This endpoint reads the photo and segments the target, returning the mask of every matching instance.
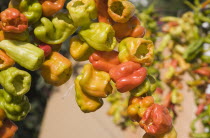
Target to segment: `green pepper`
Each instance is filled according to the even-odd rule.
[[[11,0],[9,4],[9,7],[18,9],[18,10],[26,16],[29,22],[29,24],[35,23],[36,22],[41,18],[42,14],[42,7],[40,3],[39,4],[38,0]]]
[[[115,32],[111,25],[101,22],[99,23],[93,23],[91,24],[89,29],[83,30],[82,29],[79,33],[79,36],[84,40],[92,47],[97,50],[102,51],[112,51],[115,47],[117,45],[117,41],[115,37]]]
[[[41,23],[34,29],[34,33],[37,38],[41,41],[48,44],[59,44],[63,42],[71,35],[76,31],[76,29],[73,24],[72,20],[69,18],[68,14],[62,13],[58,13],[51,19],[53,20],[47,19],[49,18],[43,17],[41,19]]]
[[[17,33],[7,32],[0,31],[0,41],[5,40],[15,40],[29,42],[30,38],[29,33],[28,31],[25,31],[21,33]]]
[[[4,50],[7,54],[9,56],[16,62],[23,67],[27,69],[32,71],[37,70],[41,66],[43,62],[45,57],[44,56],[44,51],[37,47],[32,44],[26,42],[22,42],[13,40],[4,40],[0,42],[0,48]]]

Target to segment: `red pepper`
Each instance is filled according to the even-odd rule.
[[[194,71],[195,73],[205,76],[210,77],[210,67],[201,67],[195,70]]]
[[[142,118],[139,123],[142,128],[146,131],[146,133],[153,135],[159,135],[168,132],[172,127],[172,117],[171,117],[167,108],[161,105],[155,104],[154,104],[148,108],[145,112]]]
[[[102,71],[109,72],[109,70],[119,64],[120,64],[120,62],[118,58],[118,52],[116,51],[104,52],[106,51],[97,51],[93,53],[89,58],[89,60],[92,64],[95,69]]]
[[[50,45],[43,43],[37,46],[40,48],[44,51],[45,58],[46,57],[48,56],[52,53],[52,49]]]
[[[7,9],[2,12],[1,11],[0,18],[0,29],[4,31],[5,32],[21,33],[25,31],[28,27],[28,20],[24,14],[20,13],[21,12],[14,8],[9,8]]]
[[[3,125],[0,129],[0,137],[3,138],[12,138],[15,134],[15,133],[18,129],[18,127],[11,121],[7,119],[5,119],[3,123]]]
[[[146,68],[142,67],[141,66],[140,64],[130,61],[126,62],[124,62],[110,69],[112,70],[109,71],[110,77],[114,80],[112,81],[116,82],[116,87],[119,92],[124,92],[129,91],[133,89],[139,85],[145,80],[147,73],[147,72]]]
[[[163,25],[162,27],[162,31],[165,32],[169,32],[171,28],[172,27],[180,25],[175,21],[170,21],[172,22],[169,22]]]

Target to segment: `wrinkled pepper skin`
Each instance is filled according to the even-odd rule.
[[[29,37],[29,32],[27,31],[21,32],[23,33],[18,33],[4,32],[0,30],[0,41],[5,40],[15,40],[28,42],[30,38]]]
[[[115,83],[116,83],[116,87],[119,92],[124,92],[129,91],[135,88],[141,84],[142,83],[143,83],[146,78],[147,72],[146,68],[142,67],[141,66],[140,64],[132,62],[133,61],[129,61],[120,64],[115,67],[111,68],[109,72],[110,76]]]
[[[123,23],[127,22],[134,14],[135,12],[135,6],[130,2],[126,0],[108,0],[108,13],[111,18],[116,22]]]
[[[153,61],[154,55],[154,46],[152,41],[141,38],[137,38],[130,37],[123,39],[120,43],[118,48],[119,54],[119,58],[121,62],[124,62],[131,61],[146,65],[151,65]]]
[[[153,104],[154,104],[154,98],[152,96],[149,96],[145,97],[133,97],[129,99],[129,104],[127,109],[127,113],[131,120],[138,122],[140,121],[140,120],[143,116],[146,110]]]
[[[97,17],[97,11],[96,7],[95,2],[94,0],[72,0],[67,4],[67,8],[71,17],[71,18],[73,21],[75,26],[80,26],[85,27],[89,25],[90,23],[91,25],[92,20],[96,19]]]
[[[118,58],[118,52],[116,51],[104,52],[106,51],[97,51],[93,53],[89,58],[90,63],[92,63],[93,67],[97,70],[104,71],[108,73],[109,73],[109,70],[119,64],[120,64],[120,62]]]
[[[115,32],[111,25],[104,23],[100,22],[102,23],[93,23],[91,24],[89,29],[85,30],[81,30],[79,33],[79,36],[85,41],[92,47],[97,50],[102,51],[112,51],[115,47],[117,45],[117,41],[115,37]]]
[[[35,23],[41,18],[42,14],[42,5],[37,1],[39,0],[11,0],[9,4],[10,9],[11,8],[15,8],[17,9],[27,17],[29,24],[31,24]]]
[[[146,110],[142,118],[139,123],[140,125],[146,132],[147,133],[151,135],[159,135],[168,132],[172,127],[172,117],[171,117],[169,112],[167,108],[164,106],[156,104],[153,104]]]
[[[7,118],[14,121],[18,121],[22,120],[26,117],[29,112],[31,108],[28,98],[25,95],[21,96],[13,96],[9,94],[9,93],[2,89],[0,91],[0,100],[1,100],[0,104],[0,108],[1,108],[5,111]]]
[[[101,71],[99,71],[95,70],[91,64],[86,64],[83,69],[81,73],[81,78],[80,82],[79,82],[82,89],[87,95],[100,98],[104,98],[108,96],[108,95],[112,93],[112,87],[110,83],[111,79],[108,73]]]
[[[81,78],[82,80],[82,75],[80,75],[75,79],[74,84],[75,82],[76,99],[76,101],[82,112],[83,111],[85,113],[93,112],[100,108],[103,104],[103,100],[100,98],[95,97],[87,95],[82,89],[80,84]]]
[[[94,49],[87,44],[87,43],[83,41],[77,36],[73,36],[70,40],[70,49],[69,49],[71,56],[75,59],[73,60],[79,61],[83,61],[88,60],[89,56],[94,52]]]
[[[20,13],[21,12],[14,8],[9,8],[7,9],[2,12],[1,11],[0,18],[0,29],[4,31],[5,32],[21,33],[25,31],[28,27],[28,20],[24,14]]]
[[[41,19],[41,23],[34,29],[34,33],[36,37],[36,38],[45,43],[50,44],[59,44],[63,42],[71,35],[76,31],[76,29],[72,23],[73,23],[71,19],[69,18],[67,14],[63,13],[57,13],[52,19],[52,21],[45,17],[42,17]]]
[[[20,70],[15,67],[11,67],[7,69],[0,72],[0,83],[4,89],[6,91],[10,94],[14,96],[20,96],[25,94],[30,90],[31,82],[31,76],[28,72],[21,70]]]
[[[51,16],[56,13],[63,8],[64,4],[66,0],[39,0],[39,1],[42,5],[42,11],[43,15],[47,17]]]
[[[14,40],[4,40],[0,42],[0,48],[4,50],[8,56],[9,56],[17,63],[23,67],[27,69],[32,71],[36,70],[40,68],[45,58],[44,55],[44,51],[32,44],[25,42],[18,41]]]
[[[6,117],[6,115],[3,109],[0,108],[0,129],[4,124],[4,122],[3,122]]]
[[[3,70],[8,68],[14,65],[15,64],[14,60],[9,57],[3,50],[0,50],[0,62],[1,60],[0,65],[0,70]]]
[[[42,77],[44,78],[45,82],[55,86],[59,86],[63,84],[68,81],[71,76],[72,72],[72,65],[71,61],[59,53],[57,52],[52,52],[52,53],[49,57],[49,59],[45,60],[45,61],[40,69]]]
[[[3,127],[0,128],[0,137],[3,138],[12,138],[15,134],[18,129],[18,128],[13,122],[8,119],[6,119],[5,118]]]
[[[143,136],[143,138],[177,138],[177,133],[174,127],[168,132],[160,135],[153,136],[147,133],[146,132]]]

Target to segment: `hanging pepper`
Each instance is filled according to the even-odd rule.
[[[28,27],[28,21],[25,15],[21,13],[17,9],[13,8],[9,8],[1,12],[0,17],[0,29],[4,31],[4,32],[8,32],[19,33],[26,31],[26,30]]]
[[[43,63],[41,69],[40,67],[42,77],[44,78],[45,82],[51,84],[55,86],[59,86],[63,84],[68,81],[72,73],[72,65],[71,61],[59,53],[57,52],[52,52],[52,53],[47,60]]]
[[[23,33],[18,33],[4,32],[0,30],[0,41],[5,40],[13,40],[24,41],[28,42],[29,40],[29,32],[27,31],[21,32]]]
[[[52,53],[52,49],[50,45],[43,43],[41,44],[39,44],[38,47],[44,51],[45,58],[46,57],[47,57]]]
[[[81,40],[78,36],[75,36],[71,38],[70,41],[70,49],[69,49],[71,56],[75,59],[73,60],[80,61],[88,60],[89,56],[94,52],[94,49],[91,47],[85,42]]]
[[[41,18],[42,14],[42,5],[37,1],[39,0],[11,0],[9,4],[9,8],[15,8],[17,9],[27,17],[29,24],[31,24],[35,23]]]
[[[32,44],[25,42],[18,41],[14,40],[4,40],[0,42],[0,48],[4,50],[7,54],[9,56],[16,62],[23,67],[29,70],[33,71],[39,69],[42,64],[44,60],[44,51]]]
[[[93,23],[91,24],[89,29],[85,30],[81,30],[79,33],[79,36],[84,40],[92,47],[97,50],[102,51],[112,51],[115,47],[117,44],[117,42],[115,36],[115,32],[111,25],[104,23],[100,22],[102,23]]]
[[[6,117],[6,115],[3,109],[0,108],[0,128],[5,124],[3,122]]]
[[[100,98],[104,98],[108,96],[112,91],[112,87],[110,83],[110,77],[108,73],[101,71],[99,71],[95,70],[91,64],[86,64],[83,69],[81,73],[81,78],[80,82],[79,82],[82,89],[87,95]]]
[[[49,17],[47,16],[51,16],[63,8],[64,4],[66,0],[39,0],[39,1],[42,5],[42,11],[43,15]]]
[[[34,29],[34,33],[37,38],[41,41],[48,44],[59,44],[63,42],[71,35],[75,32],[76,28],[73,26],[72,21],[68,16],[67,14],[63,13],[58,13],[53,17],[51,21],[48,18],[44,17],[41,18],[41,23]]]
[[[73,21],[75,26],[82,26],[86,27],[91,24],[92,20],[96,19],[97,17],[97,11],[96,7],[95,2],[94,0],[72,0],[67,4],[67,8],[71,17],[71,18]]]
[[[106,71],[104,72],[109,72],[109,70],[119,64],[120,64],[120,62],[118,58],[118,52],[116,51],[104,52],[106,51],[97,51],[93,53],[89,58],[90,63],[92,63],[93,67],[97,70]]]
[[[76,99],[76,101],[81,110],[85,113],[93,112],[100,108],[103,104],[103,100],[100,98],[95,97],[88,95],[83,91],[81,87],[80,82],[82,78],[82,75],[80,75],[75,79],[74,83],[75,83]]]
[[[129,91],[135,88],[139,85],[144,82],[145,78],[146,78],[147,72],[146,68],[142,67],[141,66],[140,64],[132,62],[133,61],[129,61],[120,64],[115,67],[111,68],[109,72],[110,76],[115,83],[116,81],[116,87],[119,92],[124,92]]]
[[[3,127],[0,128],[0,137],[3,138],[12,138],[15,134],[18,129],[18,128],[13,122],[8,119],[5,119],[4,122]]]
[[[28,72],[21,70],[20,70],[15,67],[11,67],[7,69],[0,72],[0,83],[4,89],[6,91],[10,94],[14,96],[18,96],[23,95],[29,91],[30,90],[31,82],[31,76]]]
[[[124,23],[126,22],[134,15],[135,11],[135,6],[130,2],[126,0],[108,0],[108,13],[112,19],[116,22]]]
[[[0,62],[1,60],[0,65],[0,70],[3,70],[14,65],[15,64],[14,60],[9,57],[3,50],[0,50]]]
[[[142,39],[144,38],[137,38],[129,37],[124,39],[120,42],[118,50],[119,50],[119,58],[121,62],[124,62],[131,61],[147,65],[151,65],[152,61],[153,63],[154,53],[154,46],[152,42],[153,41]]]

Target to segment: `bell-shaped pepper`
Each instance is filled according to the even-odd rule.
[[[71,61],[59,53],[57,52],[52,52],[52,53],[49,57],[49,59],[45,60],[45,61],[40,69],[42,77],[44,78],[45,82],[51,84],[55,86],[59,86],[63,84],[68,81],[72,73],[72,65]]]
[[[4,125],[3,122],[6,117],[6,115],[3,109],[0,108],[0,128]]]
[[[146,110],[142,118],[139,123],[140,125],[146,132],[147,133],[151,135],[159,135],[167,132],[171,130],[172,126],[172,117],[171,117],[169,112],[167,108],[164,106],[156,104],[153,104]]]
[[[109,70],[119,64],[120,64],[120,62],[118,58],[118,52],[116,51],[104,52],[106,51],[97,51],[93,53],[89,58],[89,60],[92,64],[95,69],[98,70],[104,71],[109,73]]]
[[[143,136],[143,138],[177,138],[177,133],[174,127],[172,127],[172,129],[168,132],[160,135],[156,135],[154,136],[147,133],[146,132]]]
[[[18,33],[4,32],[0,30],[0,41],[5,40],[13,40],[24,41],[28,42],[30,38],[29,37],[29,32],[27,31],[21,32],[23,33]]]
[[[143,116],[146,110],[153,104],[154,104],[154,98],[152,96],[148,96],[146,97],[134,97],[130,98],[129,103],[127,110],[128,115],[130,118],[131,119],[134,121],[139,122],[140,120]]]
[[[94,49],[91,47],[85,42],[81,40],[78,36],[75,36],[71,38],[70,41],[70,49],[69,49],[71,56],[75,59],[73,60],[80,61],[88,60],[89,56],[94,52]]]
[[[121,62],[124,62],[131,61],[147,65],[149,65],[153,62],[154,54],[154,46],[152,41],[151,40],[147,40],[142,38],[137,38],[129,37],[124,39],[120,42],[118,50],[119,50],[119,58]]]
[[[3,70],[14,65],[15,64],[14,60],[9,57],[3,50],[0,50],[0,62],[1,60],[0,65],[0,70]]]
[[[32,71],[37,70],[41,66],[43,62],[45,57],[44,56],[44,51],[32,44],[25,42],[18,41],[14,40],[4,40],[0,42],[0,48],[4,50],[7,54],[9,56],[16,62],[23,67],[27,69]]]
[[[14,8],[9,8],[7,9],[2,12],[1,11],[0,18],[0,29],[4,31],[5,32],[9,32],[20,33],[26,31],[26,30],[28,27],[28,20],[24,14],[20,13],[21,12]]]
[[[52,52],[52,47],[50,45],[42,43],[43,44],[39,44],[38,47],[44,51],[45,58],[46,57],[48,57]]]
[[[30,90],[31,82],[31,76],[28,72],[21,70],[20,70],[15,67],[11,67],[7,69],[0,72],[0,83],[4,89],[6,91],[10,94],[14,96],[18,96],[23,95],[29,91]]]
[[[145,78],[146,78],[147,72],[146,68],[142,67],[141,66],[140,64],[132,62],[133,61],[129,61],[120,64],[115,67],[111,68],[109,72],[110,76],[115,83],[116,81],[116,87],[119,92],[124,92],[129,91],[135,88],[140,85],[140,84],[144,82]]]
[[[80,75],[75,79],[74,83],[75,83],[76,99],[76,101],[81,110],[85,113],[93,112],[100,108],[103,104],[103,100],[100,98],[95,97],[87,95],[82,89],[80,84],[81,78],[82,80],[82,75]]]
[[[11,0],[9,4],[10,9],[11,8],[15,8],[17,9],[27,17],[29,24],[35,23],[36,22],[41,18],[42,14],[42,5],[37,1],[39,0]]]
[[[0,128],[0,137],[3,138],[12,138],[15,134],[18,129],[18,128],[13,122],[8,119],[5,119],[4,122],[3,126]]]
[[[83,69],[81,73],[81,78],[80,82],[79,82],[82,89],[87,95],[100,98],[104,98],[108,96],[112,91],[112,87],[110,83],[111,79],[108,73],[101,71],[99,71],[95,70],[91,64],[86,64]]]
[[[49,17],[47,16],[51,16],[63,8],[64,4],[66,0],[39,0],[39,1],[42,5],[42,11],[43,15]]]
[[[116,22],[123,23],[127,22],[134,14],[135,12],[135,6],[130,2],[126,0],[108,0],[108,13],[112,19]]]
[[[94,0],[72,0],[67,4],[67,8],[71,17],[71,18],[73,21],[75,26],[80,26],[85,27],[91,24],[92,20],[96,19],[97,17],[97,11],[96,7],[95,2]]]
[[[68,16],[67,14],[63,13],[57,13],[52,19],[52,21],[51,22],[48,18],[44,17],[41,18],[41,24],[40,24],[34,29],[34,33],[37,38],[41,41],[48,44],[59,44],[63,42],[71,35],[75,32],[76,28],[73,26],[72,21]]]
[[[13,96],[4,90],[2,88],[0,91],[0,108],[2,108],[5,112],[8,119],[15,121],[19,121],[25,118],[28,113],[29,112],[31,107],[28,99],[25,95],[17,96]]]
[[[85,30],[81,30],[79,33],[80,37],[84,40],[92,47],[97,50],[102,51],[112,51],[115,47],[117,44],[117,42],[115,36],[115,32],[111,25],[102,22],[100,23],[93,23],[91,24],[89,29]]]

